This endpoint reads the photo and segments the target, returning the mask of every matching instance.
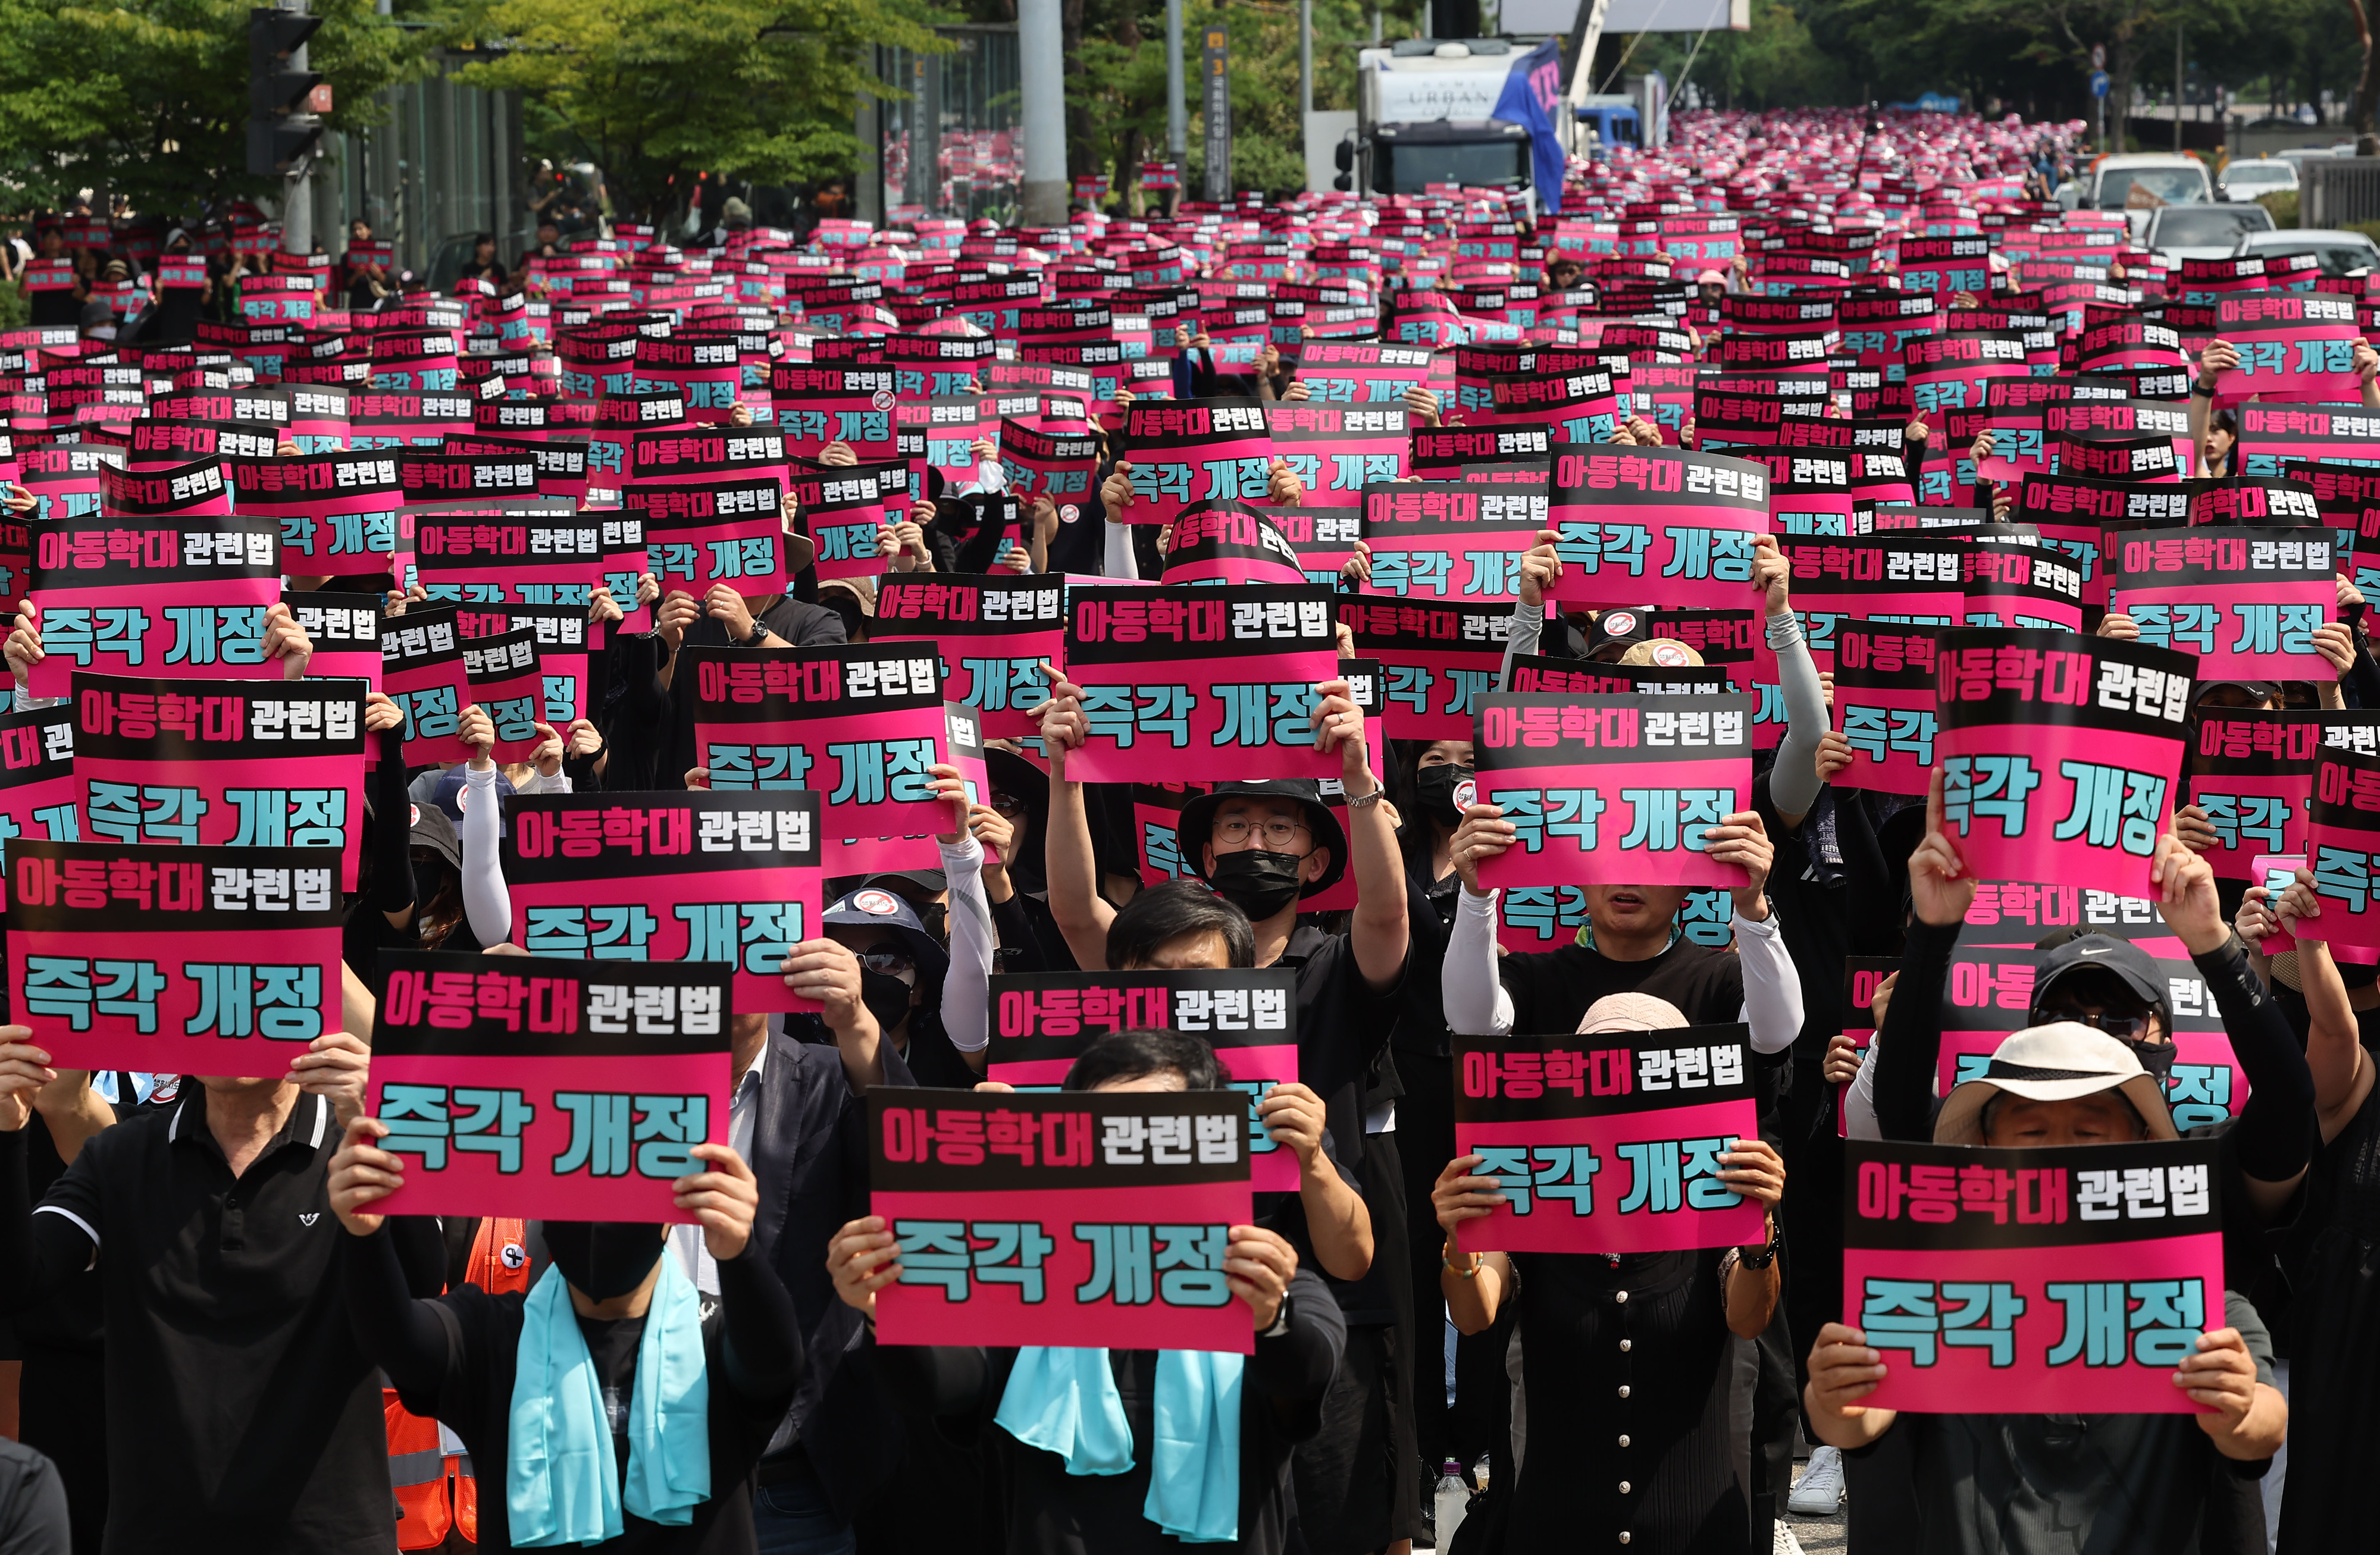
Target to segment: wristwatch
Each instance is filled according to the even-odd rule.
[[[756,618],[752,633],[737,646],[747,648],[758,648],[770,634],[769,629]]]
[[[1273,1325],[1261,1332],[1258,1337],[1267,1338],[1283,1337],[1288,1331],[1291,1298],[1285,1292],[1277,1309],[1276,1320]]]
[[[1772,1216],[1766,1219],[1767,1236],[1766,1244],[1758,1253],[1744,1252],[1741,1247],[1737,1249],[1739,1259],[1742,1267],[1757,1270],[1767,1269],[1775,1261],[1779,1241],[1779,1231]]]
[[[1377,786],[1374,790],[1361,796],[1348,797],[1347,802],[1347,808],[1352,812],[1368,808],[1380,802],[1384,796],[1385,789]]]

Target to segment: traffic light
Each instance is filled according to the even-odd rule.
[[[286,173],[310,154],[324,132],[317,118],[306,109],[323,78],[307,68],[306,43],[324,19],[289,9],[254,8],[250,10],[251,111],[249,122],[248,171],[260,176]]]

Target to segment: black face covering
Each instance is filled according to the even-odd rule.
[[[632,1292],[645,1278],[664,1249],[655,1224],[639,1222],[546,1221],[542,1231],[552,1260],[568,1282],[591,1300],[601,1302]]]
[[[1454,790],[1461,783],[1474,779],[1473,768],[1448,763],[1442,763],[1419,769],[1415,777],[1418,804],[1425,815],[1444,824],[1454,825],[1462,820],[1462,814],[1453,798]]]
[[[415,860],[412,865],[414,879],[415,902],[417,908],[425,908],[434,900],[450,872],[450,869],[443,859]]]
[[[1301,890],[1300,868],[1304,860],[1299,856],[1253,849],[1218,856],[1209,881],[1217,893],[1240,908],[1254,922],[1264,922],[1295,901]]]
[[[882,1030],[888,1033],[901,1025],[910,1014],[911,985],[893,976],[862,966],[863,1002]]]
[[[2119,1041],[2137,1058],[2145,1071],[2155,1079],[2161,1089],[2168,1087],[2177,1051],[2176,1045],[2170,1040],[2153,1043],[2137,1039],[2119,1038]]]

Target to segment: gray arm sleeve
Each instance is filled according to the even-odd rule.
[[[1798,619],[1790,613],[1767,619],[1768,643],[1777,655],[1789,723],[1770,774],[1772,801],[1779,813],[1790,816],[1805,814],[1814,807],[1822,785],[1815,770],[1817,748],[1830,723],[1824,693]]]
[[[1537,653],[1546,614],[1545,606],[1532,606],[1523,601],[1515,601],[1504,653],[1500,667],[1497,685],[1500,687],[1510,686],[1512,662],[1516,655],[1533,655]]]

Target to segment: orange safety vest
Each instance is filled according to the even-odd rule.
[[[443,1452],[438,1422],[406,1411],[394,1389],[382,1390],[390,1478],[396,1504],[400,1550],[432,1549],[446,1540],[450,1529],[459,1527],[465,1540],[477,1544],[477,1484],[468,1454]],[[465,1280],[492,1294],[527,1291],[529,1283],[524,1221],[519,1219],[483,1218],[467,1260]]]

